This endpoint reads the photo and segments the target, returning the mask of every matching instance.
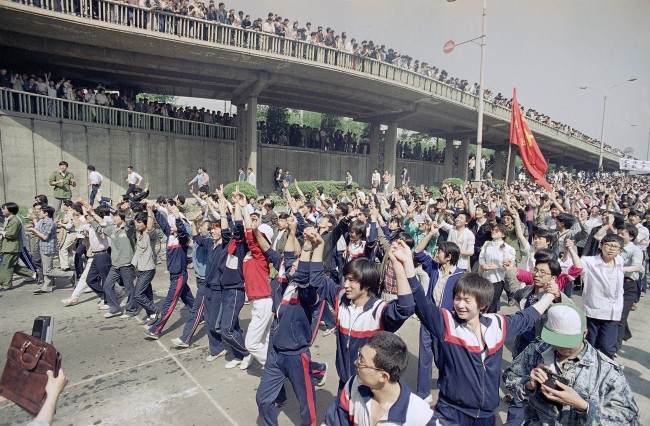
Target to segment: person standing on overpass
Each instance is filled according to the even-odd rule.
[[[126,180],[128,187],[126,194],[128,196],[136,193],[136,187],[141,184],[143,178],[138,173],[134,171],[133,165],[127,166],[127,176]]]

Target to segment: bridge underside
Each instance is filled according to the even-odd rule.
[[[89,22],[81,18],[46,13],[36,9],[18,8],[9,12],[3,8],[0,14],[0,52],[7,66],[32,65],[51,70],[74,80],[94,81],[146,92],[212,99],[229,99],[242,104],[254,89],[259,103],[335,114],[369,122],[397,123],[399,127],[438,136],[475,139],[476,112],[456,103],[428,96],[406,85],[372,78],[359,72],[334,69],[305,60],[288,60],[282,56],[214,45],[201,41],[187,40],[171,35],[127,28],[102,22]],[[555,162],[583,167],[597,166],[597,155],[537,134],[537,139],[545,155]],[[485,117],[484,146],[501,150],[506,148],[509,131],[508,124],[492,116],[488,104]],[[605,156],[605,168],[618,167],[611,157]]]

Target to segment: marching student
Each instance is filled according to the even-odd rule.
[[[38,216],[38,220],[32,217],[32,224],[26,225],[26,230],[34,235],[38,240],[38,247],[42,264],[42,268],[44,277],[44,281],[40,288],[33,292],[37,294],[52,292],[55,284],[54,257],[58,255],[57,244],[56,225],[53,219],[55,212],[53,207],[45,205],[37,212]]]
[[[219,326],[222,340],[230,346],[234,357],[224,365],[227,370],[237,367],[243,362],[250,363],[249,353],[246,348],[242,329],[239,323],[239,315],[244,304],[245,300],[243,269],[243,261],[248,249],[244,237],[244,231],[242,210],[247,204],[246,197],[237,189],[232,195],[235,202],[230,228],[232,235],[227,247],[227,252],[221,275],[221,286],[222,296],[221,301],[220,322]]]
[[[156,319],[157,309],[153,300],[153,292],[151,284],[156,272],[156,267],[155,258],[151,242],[151,234],[153,230],[155,219],[153,211],[153,206],[150,202],[146,204],[146,214],[142,213],[138,213],[135,217],[134,222],[136,233],[136,241],[132,263],[135,269],[136,276],[134,294],[134,302],[141,308],[145,310],[145,321],[153,321]]]
[[[136,189],[141,183],[143,179],[141,175],[134,171],[133,165],[127,166],[127,177],[125,181],[128,185],[127,193],[125,194],[128,198],[132,194],[136,194]]]
[[[372,337],[360,349],[355,361],[357,372],[345,385],[339,397],[328,409],[324,423],[328,426],[350,425],[369,426],[380,424],[419,426],[440,425],[427,402],[412,393],[407,385],[401,381],[401,377],[406,369],[408,361],[408,350],[406,345],[398,335],[389,332],[381,331]]]
[[[30,269],[22,266],[17,262],[23,249],[24,240],[23,225],[20,219],[17,215],[19,211],[19,206],[15,203],[9,202],[2,205],[2,213],[5,219],[4,226],[0,234],[0,253],[2,257],[2,262],[0,265],[0,289],[10,289],[12,286],[13,274],[15,273],[22,276],[36,279],[36,272]]]
[[[272,319],[272,302],[269,276],[270,272],[269,261],[264,253],[270,246],[273,234],[273,230],[269,225],[261,223],[259,211],[249,215],[247,209],[242,209],[245,229],[245,238],[249,251],[243,261],[244,288],[248,299],[252,307],[251,318],[245,337],[245,346],[250,355],[243,360],[239,367],[243,370],[247,369],[252,361],[253,357],[264,367],[268,348],[269,329]]]
[[[100,205],[95,209],[86,202],[81,204],[87,223],[81,229],[88,235],[89,249],[92,258],[91,265],[86,280],[87,285],[100,297],[99,310],[109,310],[109,306],[106,302],[106,298],[103,285],[107,280],[108,273],[111,267],[110,242],[109,238],[104,234],[103,229],[99,224],[104,218],[110,219],[110,206]]]
[[[453,292],[456,284],[466,271],[457,267],[457,263],[460,256],[460,249],[456,244],[450,241],[443,241],[438,244],[434,260],[425,250],[428,240],[425,236],[415,248],[415,259],[422,267],[429,277],[429,283],[426,293],[427,300],[432,300],[438,307],[453,310]],[[420,324],[419,339],[417,386],[416,394],[427,401],[431,402],[432,377],[434,357],[433,345],[436,341],[426,327]],[[427,235],[429,235],[434,231],[430,231]]]
[[[398,280],[408,279],[415,300],[417,316],[438,342],[434,347],[439,373],[438,385],[440,390],[435,412],[443,424],[474,425],[492,425],[495,421],[495,411],[500,403],[499,388],[502,354],[505,340],[533,327],[559,294],[546,294],[534,305],[514,315],[483,314],[492,301],[495,286],[476,273],[466,273],[454,286],[454,311],[440,308],[426,298],[422,287],[415,277],[415,270],[410,249],[402,242],[398,240],[399,249],[394,251],[394,255],[404,267],[405,275],[398,275]]]
[[[380,273],[378,267],[373,260],[363,257],[357,258],[347,263],[341,272],[341,284],[336,283],[325,275],[322,262],[324,246],[322,236],[311,227],[305,230],[305,237],[311,242],[314,249],[310,271],[310,282],[319,289],[319,294],[333,306],[337,320],[337,350],[336,365],[339,378],[339,391],[356,372],[354,361],[360,348],[369,338],[381,330],[396,331],[414,313],[414,304],[410,288],[406,283],[398,284],[398,298],[389,303],[379,298]],[[372,218],[371,228],[375,226],[375,211]]]
[[[264,370],[256,395],[256,402],[263,425],[277,426],[277,401],[282,391],[285,380],[290,382],[298,400],[302,425],[316,425],[315,393],[312,372],[316,366],[311,360],[310,347],[316,335],[318,320],[314,321],[314,310],[320,309],[321,303],[317,288],[310,283],[309,274],[312,250],[307,242],[296,260],[297,254],[300,249],[296,236],[296,218],[288,217],[289,234],[282,257],[272,249],[268,249],[265,253],[279,272],[272,285],[273,309],[274,316],[270,332],[268,352]]]
[[[594,256],[582,256],[583,276],[583,301],[587,319],[587,339],[592,346],[612,359],[616,355],[619,329],[624,303],[624,260],[619,254],[624,245],[623,239],[615,234],[605,234],[600,241],[601,253]]]
[[[180,349],[188,348],[199,324],[204,320],[205,305],[207,293],[205,276],[206,270],[207,249],[205,245],[200,244],[200,240],[206,236],[211,240],[209,232],[210,221],[208,216],[199,215],[192,224],[193,240],[192,263],[197,285],[197,290],[192,308],[189,316],[184,326],[183,331],[180,337],[172,339],[172,343],[175,348]],[[221,220],[218,216],[214,219]],[[204,216],[207,220],[202,220]]]
[[[180,213],[178,208],[173,200],[168,200],[169,215],[163,208],[157,206],[155,213],[155,218],[163,232],[167,237],[166,251],[167,269],[169,271],[170,283],[166,297],[158,310],[159,313],[155,322],[149,326],[145,333],[145,338],[151,340],[158,340],[177,303],[179,297],[189,309],[194,305],[194,298],[187,282],[187,254],[189,243],[189,234],[191,230]]]

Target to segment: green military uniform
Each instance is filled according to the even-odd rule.
[[[18,217],[13,216],[6,221],[4,229],[4,237],[0,245],[0,251],[2,254],[2,261],[0,264],[0,287],[6,288],[10,288],[12,284],[13,273],[24,276],[29,277],[33,276],[33,271],[18,264],[19,257],[23,247],[22,238],[23,225]]]
[[[59,200],[68,200],[72,198],[72,191],[71,189],[74,178],[73,174],[67,171],[62,175],[60,171],[56,171],[51,174],[48,180],[49,185],[53,187],[54,191],[54,197]]]

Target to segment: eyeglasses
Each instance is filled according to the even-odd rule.
[[[369,366],[365,364],[362,364],[360,360],[361,358],[361,354],[360,349],[357,354],[357,358],[355,359],[354,364],[358,370],[363,368],[370,369],[377,371],[384,371],[384,370],[374,367]]]
[[[613,243],[605,243],[604,245],[603,243],[603,248],[606,248],[614,250],[619,250],[621,249],[620,245]]]
[[[546,276],[551,275],[551,273],[544,270],[539,270],[541,269],[534,268],[533,271],[534,276],[536,274],[537,274],[543,277]]]

